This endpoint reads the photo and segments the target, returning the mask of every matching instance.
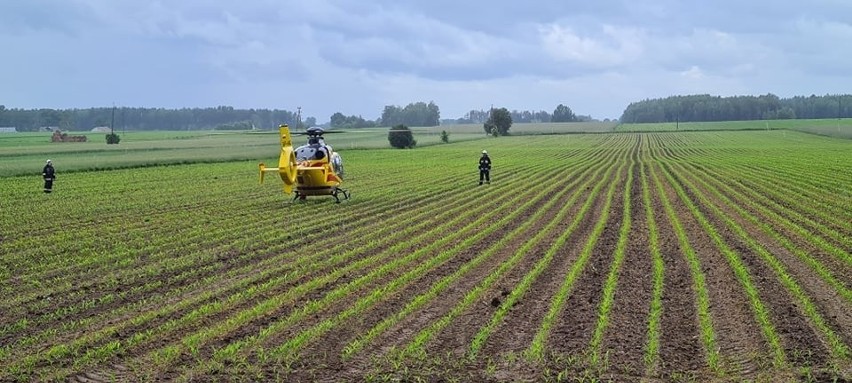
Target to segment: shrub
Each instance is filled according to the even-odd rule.
[[[109,144],[117,144],[120,142],[120,138],[119,134],[111,133],[106,135],[106,143]]]
[[[396,125],[390,129],[388,135],[388,139],[392,147],[397,148],[413,148],[416,144],[416,140],[414,140],[413,135],[409,128],[404,125]]]

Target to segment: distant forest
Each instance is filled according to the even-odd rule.
[[[182,109],[111,107],[60,110],[52,109],[7,109],[0,104],[0,127],[15,127],[19,131],[37,131],[43,127],[56,127],[62,130],[75,131],[88,131],[95,127],[110,127],[114,120],[113,128],[117,131],[128,130],[134,131],[157,130],[197,130],[230,129],[246,130],[254,128],[261,129],[272,129],[283,123],[296,127],[299,117],[297,113],[284,110],[252,109],[235,109],[229,106],[221,106],[213,108],[186,108]],[[316,125],[316,120],[313,116],[303,119],[302,124],[309,126]]]
[[[298,113],[286,110],[252,109],[235,109],[229,106],[202,108],[167,109],[161,108],[107,107],[80,109],[8,109],[0,104],[0,127],[13,127],[22,132],[39,130],[47,127],[70,131],[88,131],[96,127],[113,127],[116,131],[175,130],[205,130],[226,129],[230,130],[273,129],[283,123],[297,128],[318,125],[315,117],[302,118]],[[772,94],[757,96],[740,96],[726,97],[706,95],[673,96],[657,99],[650,99],[632,103],[626,108],[619,120],[623,123],[641,123],[731,121],[771,119],[816,119],[852,117],[852,95],[800,96],[782,99]],[[339,112],[331,116],[330,127],[354,128],[403,124],[410,126],[432,126],[457,123],[481,123],[488,118],[490,110],[471,110],[462,118],[441,120],[439,107],[433,103],[416,102],[403,107],[386,105],[381,117],[374,121],[364,119],[360,116],[345,116]],[[512,111],[511,116],[514,123],[589,121],[591,116],[576,115],[569,107],[559,104],[552,114],[544,111]]]
[[[852,117],[852,95],[800,96],[782,99],[772,94],[757,96],[741,96],[725,97],[705,95],[672,96],[666,98],[645,100],[629,104],[619,120],[623,123],[699,122],[787,119],[819,119]]]
[[[285,110],[251,109],[235,109],[229,106],[220,106],[213,108],[186,108],[182,109],[111,107],[60,110],[52,109],[7,109],[0,104],[0,127],[13,127],[20,131],[37,131],[43,128],[58,128],[64,131],[87,131],[97,127],[112,127],[117,131],[176,130],[208,130],[225,129],[230,130],[273,129],[283,123],[298,128],[318,125],[315,117],[300,118],[300,114]],[[385,106],[380,118],[371,120],[358,116],[346,116],[338,112],[331,116],[327,126],[338,128],[387,127],[398,125],[415,126],[436,126],[444,124],[469,123],[482,123],[488,119],[490,110],[472,110],[459,120],[440,119],[440,108],[432,101],[411,103],[404,107],[392,105]],[[578,116],[567,106],[560,104],[552,114],[544,111],[511,111],[513,122],[563,122],[592,120],[590,116]]]

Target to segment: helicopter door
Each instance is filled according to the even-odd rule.
[[[336,152],[334,152],[331,157],[331,163],[334,171],[338,176],[342,178],[344,174],[343,164],[342,157]]]

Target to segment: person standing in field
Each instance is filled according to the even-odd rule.
[[[48,159],[43,169],[42,173],[44,181],[44,193],[52,193],[52,188],[53,182],[55,179],[55,170],[50,159]]]
[[[479,168],[480,174],[479,185],[482,185],[484,180],[486,184],[490,184],[490,177],[491,161],[486,150],[482,150],[482,155],[479,160]]]

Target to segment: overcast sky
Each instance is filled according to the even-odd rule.
[[[681,94],[752,95],[771,93],[784,97],[852,92],[852,0],[680,0],[511,1],[455,0],[190,0],[156,1],[134,0],[0,0],[0,103],[8,108],[79,108],[115,106],[180,108],[228,105],[238,108],[302,109],[303,117],[313,116],[325,123],[334,112],[376,119],[385,106],[434,101],[440,108],[442,118],[459,118],[471,109],[552,110],[560,103],[598,119],[619,117],[630,102]]]

